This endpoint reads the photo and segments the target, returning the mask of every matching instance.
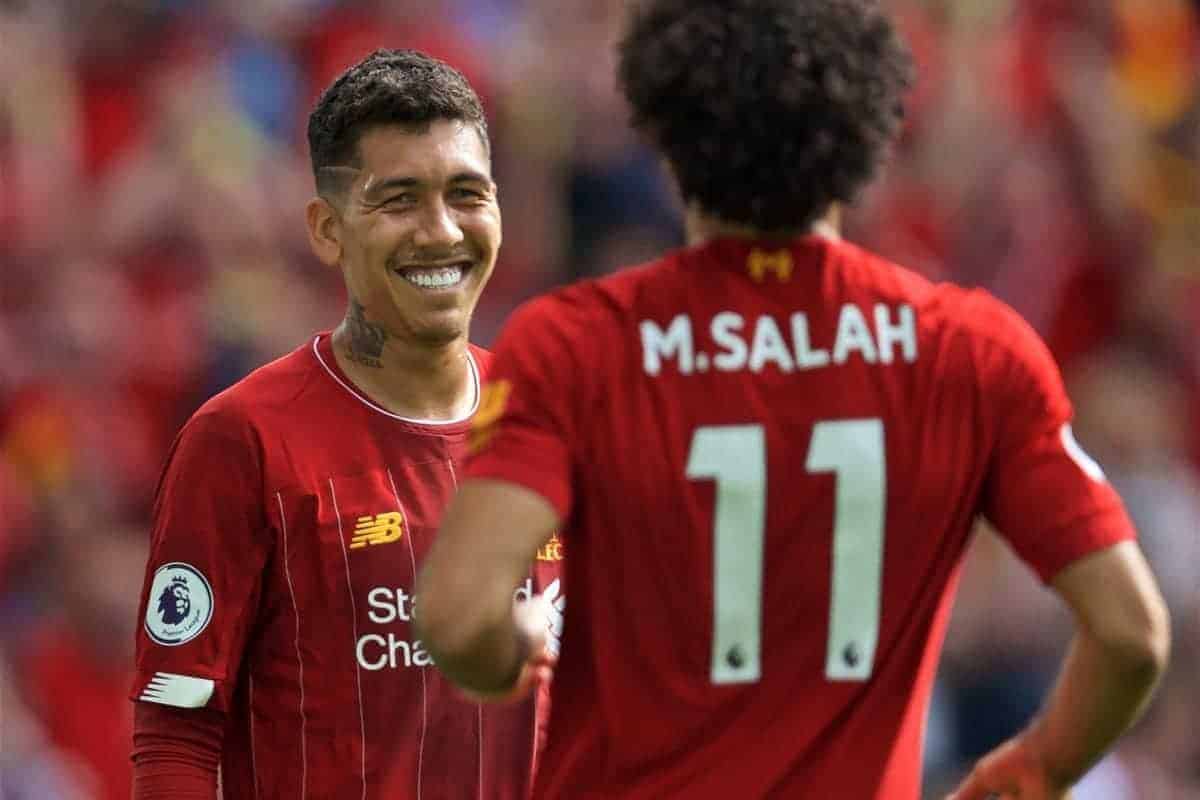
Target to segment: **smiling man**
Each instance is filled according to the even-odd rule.
[[[333,333],[323,333],[209,401],[188,422],[174,444],[156,497],[153,539],[143,592],[144,619],[137,643],[135,798],[213,798],[219,783],[224,798],[523,798],[528,790],[536,736],[535,702],[486,709],[467,701],[435,671],[429,653],[412,633],[415,576],[450,496],[489,355],[467,343],[471,315],[495,264],[501,233],[485,118],[474,91],[456,70],[414,51],[379,51],[350,69],[325,90],[310,118],[308,135],[318,194],[306,206],[310,244],[320,260],[345,276],[347,315]],[[548,583],[557,564],[543,560],[513,591],[528,597]],[[159,601],[165,593],[190,599],[182,612]]]

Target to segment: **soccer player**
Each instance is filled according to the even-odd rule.
[[[322,262],[343,272],[349,300],[345,318],[333,333],[321,333],[209,401],[190,419],[174,443],[156,498],[152,546],[143,591],[144,619],[137,642],[135,798],[213,798],[220,784],[225,798],[472,798],[525,798],[536,746],[534,702],[486,708],[465,698],[433,669],[430,653],[412,630],[415,576],[456,484],[489,355],[467,343],[472,312],[495,263],[501,232],[485,119],[476,95],[460,72],[413,51],[379,51],[345,72],[324,93],[309,119],[308,136],[318,195],[306,205],[309,242]],[[554,562],[514,579],[509,596],[540,591]]]
[[[1168,627],[1164,605],[1118,496],[1071,435],[1072,410],[1051,355],[1019,316],[985,293],[932,283],[838,238],[837,209],[868,181],[899,126],[911,62],[887,18],[871,0],[648,0],[635,6],[620,47],[619,78],[637,124],[661,151],[686,203],[688,246],[643,266],[559,290],[518,310],[500,337],[474,452],[419,582],[418,625],[441,670],[466,687],[498,693],[528,680],[542,652],[514,623],[508,588],[551,531],[563,526],[571,601],[553,684],[550,729],[534,797],[651,798],[783,797],[912,800],[919,796],[922,735],[942,639],[968,534],[980,514],[999,527],[1021,558],[1073,609],[1078,628],[1058,684],[1029,728],[982,761],[958,795],[1058,799],[1140,714],[1168,658]]]

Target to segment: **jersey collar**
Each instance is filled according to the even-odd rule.
[[[478,407],[480,398],[480,370],[468,346],[467,357],[471,372],[474,397],[473,405],[464,415],[451,419],[427,419],[406,417],[392,412],[380,406],[358,389],[342,371],[333,356],[331,336],[328,332],[323,332],[315,336],[311,344],[312,351],[317,361],[327,374],[342,388],[360,402],[376,412],[392,419],[412,425],[440,428],[450,426],[461,425],[469,420],[475,413]]]

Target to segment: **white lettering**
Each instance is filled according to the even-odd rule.
[[[434,664],[432,658],[419,641],[409,642],[391,632],[383,633],[369,633],[361,636],[355,644],[357,662],[362,668],[370,671],[415,666],[422,667]],[[401,587],[376,586],[367,591],[368,619],[377,625],[387,625],[399,622],[410,623],[415,613],[416,598]],[[531,594],[533,581],[527,581]]]
[[[386,624],[399,620],[407,622],[411,622],[416,599],[407,594],[403,588],[397,587],[394,591],[386,587],[375,587],[368,594],[368,603],[371,609],[368,613],[369,619],[378,624]]]
[[[378,624],[387,624],[393,622],[396,618],[396,606],[391,602],[392,596],[391,591],[385,587],[377,587],[368,592],[368,603],[371,609],[368,613],[369,619]]]
[[[791,316],[791,327],[797,368],[803,370],[824,367],[829,364],[830,355],[827,349],[811,349],[810,338],[807,315],[799,311]]]
[[[397,652],[402,653],[403,666],[408,667],[412,665],[412,647],[409,642],[394,636],[394,634],[388,635],[390,649],[389,656],[389,667],[396,668],[400,663],[397,658]]]
[[[716,314],[711,323],[710,330],[712,340],[723,350],[715,356],[714,363],[719,371],[735,371],[745,368],[748,354],[746,343],[737,332],[744,328],[744,318],[739,314],[727,311]]]
[[[389,668],[430,666],[435,662],[419,640],[411,643],[391,633],[384,635],[371,633],[361,636],[356,645],[356,656],[359,664],[364,670],[377,671]],[[368,647],[377,648],[368,653]]]
[[[649,320],[642,321],[639,326],[642,340],[644,372],[649,375],[658,375],[661,371],[663,359],[677,358],[679,373],[690,375],[693,369],[694,355],[691,320],[685,315],[677,315],[670,323],[665,331],[654,322]]]
[[[782,372],[793,372],[794,366],[789,351],[778,326],[774,319],[769,316],[762,316],[757,319],[748,367],[755,372],[759,372],[768,361],[774,361]]]
[[[359,638],[356,648],[356,657],[361,667],[370,671],[375,671],[380,670],[388,666],[388,657],[386,652],[381,654],[379,660],[375,661],[369,661],[366,656],[365,649],[366,645],[374,643],[381,647],[387,648],[387,642],[384,637],[377,634],[367,634]]]
[[[434,663],[430,655],[422,646],[422,642],[418,640],[413,644],[412,657],[412,665],[419,666],[429,666]]]
[[[644,320],[639,324],[643,350],[643,368],[651,376],[661,374],[666,362],[673,361],[681,375],[704,372],[711,368],[724,372],[748,370],[758,373],[772,363],[783,373],[844,364],[857,352],[866,364],[906,362],[911,363],[918,359],[917,317],[913,306],[878,303],[866,310],[848,302],[840,308],[832,346],[815,346],[809,316],[803,312],[792,312],[786,321],[767,314],[751,318],[733,311],[717,312],[708,323],[709,334],[713,347],[711,351],[698,351],[693,336],[692,319],[684,314],[676,315],[664,328],[654,321]]]
[[[917,359],[917,340],[915,328],[915,313],[910,305],[901,305],[898,310],[899,322],[894,324],[890,321],[889,308],[884,304],[877,304],[874,312],[879,348],[879,356],[881,363],[891,364],[894,358],[893,349],[898,342],[901,346],[904,360],[910,364]]]
[[[833,355],[834,364],[844,364],[852,350],[858,350],[867,363],[875,363],[877,359],[876,347],[865,319],[860,309],[852,304],[842,306],[839,320]]]

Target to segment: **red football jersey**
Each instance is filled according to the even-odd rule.
[[[1045,581],[1078,557],[1135,535],[1119,499],[1070,434],[1071,409],[1050,353],[1016,314],[983,292],[932,283],[848,244],[811,236],[783,246],[725,239],[535,300],[515,314],[497,346],[469,475],[509,480],[539,492],[563,514],[570,594],[548,739],[534,794],[538,798],[805,797],[905,800],[919,797],[921,749],[928,702],[960,562],[974,519],[986,515]]]
[[[414,578],[454,488],[470,422],[434,423],[401,418],[382,409],[357,390],[335,364],[329,335],[323,334],[291,354],[264,367],[204,405],[182,430],[173,447],[157,494],[152,545],[143,592],[145,619],[137,641],[136,699],[188,708],[206,706],[226,711],[230,721],[224,744],[220,778],[227,798],[525,798],[535,749],[535,703],[486,708],[467,701],[437,671],[411,628]],[[538,592],[558,564],[546,561],[519,591]],[[489,354],[471,349],[476,388]]]

